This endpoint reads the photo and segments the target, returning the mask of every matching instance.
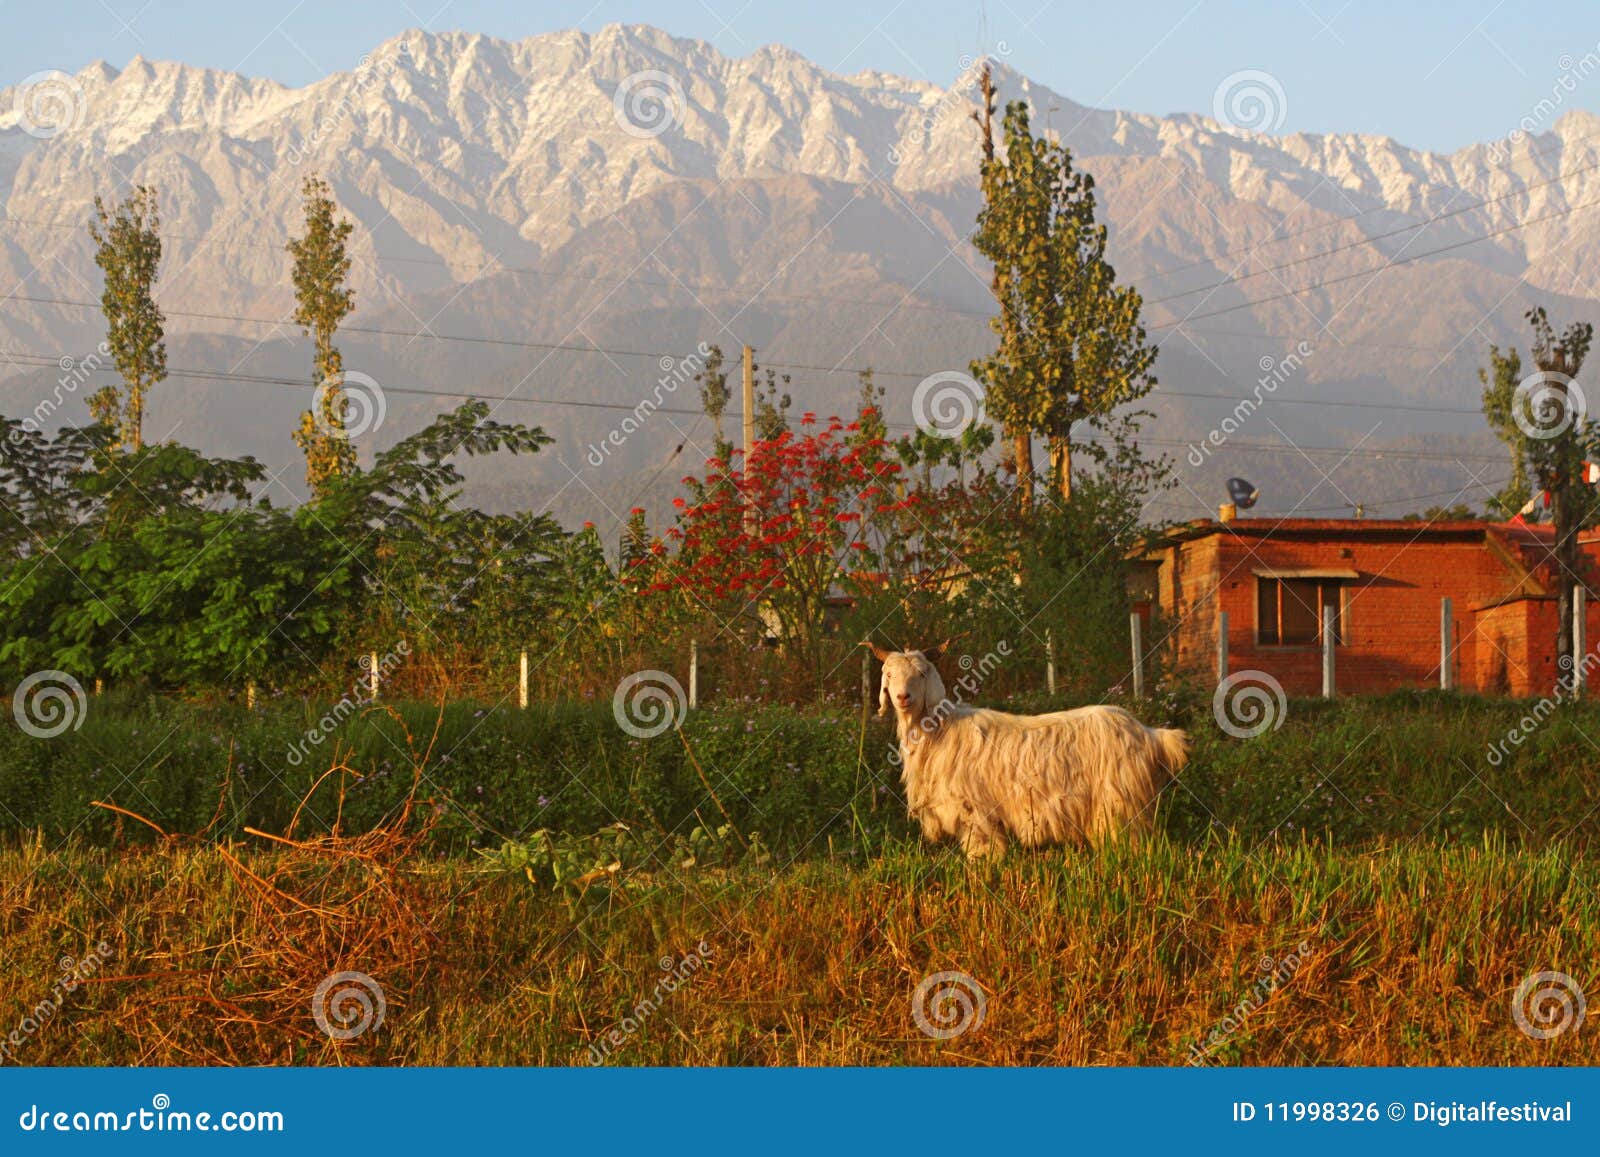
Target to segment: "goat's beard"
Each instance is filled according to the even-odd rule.
[[[936,717],[931,717],[924,700],[913,702],[903,709],[896,706],[895,713],[899,731],[902,737],[914,740],[918,738],[932,738],[938,729],[938,721]]]

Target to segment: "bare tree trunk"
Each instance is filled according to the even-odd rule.
[[[1033,466],[1031,435],[1028,431],[1013,432],[1013,453],[1015,460],[1016,482],[1021,510],[1025,513],[1032,510]]]
[[[1052,479],[1064,503],[1071,501],[1072,493],[1071,466],[1071,446],[1070,439],[1066,437],[1057,437],[1050,440],[1050,455]]]

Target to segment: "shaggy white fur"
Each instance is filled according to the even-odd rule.
[[[942,647],[921,651],[890,652],[873,644],[872,651],[883,663],[879,714],[895,713],[909,813],[929,840],[956,839],[969,857],[1002,854],[1011,838],[1027,847],[1057,843],[1092,843],[1123,832],[1139,835],[1151,828],[1155,800],[1161,788],[1188,762],[1189,740],[1184,731],[1148,728],[1119,706],[1095,706],[1037,716],[1020,716],[951,702],[935,665]]]

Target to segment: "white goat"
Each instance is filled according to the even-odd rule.
[[[1026,846],[1095,842],[1124,831],[1138,834],[1150,829],[1157,793],[1187,763],[1189,742],[1184,731],[1148,728],[1119,706],[1095,706],[1037,716],[1022,716],[957,704],[949,699],[935,663],[945,645],[927,650],[894,652],[869,644],[883,664],[879,714],[895,713],[909,813],[930,841],[954,837],[969,857],[1002,854],[1010,838]]]

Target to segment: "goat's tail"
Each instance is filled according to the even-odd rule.
[[[1169,778],[1175,778],[1188,763],[1190,751],[1190,739],[1185,731],[1172,729],[1153,729],[1152,733],[1158,749],[1160,762]]]

